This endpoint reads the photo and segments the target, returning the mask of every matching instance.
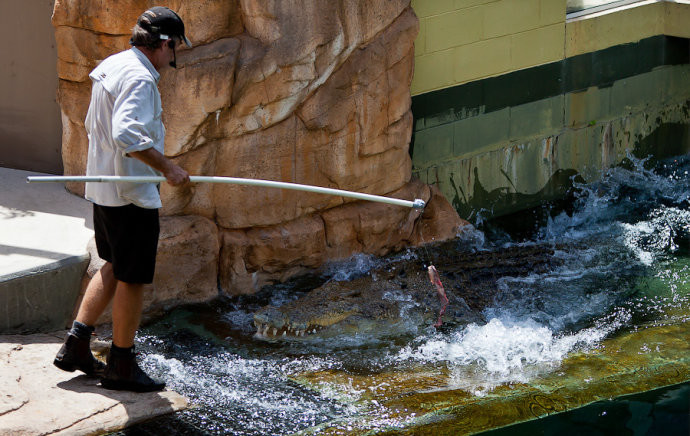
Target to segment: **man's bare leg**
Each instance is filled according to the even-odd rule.
[[[133,346],[136,332],[139,326],[143,303],[143,294],[147,285],[141,284],[134,284],[118,281],[112,307],[113,327],[113,344],[121,348],[128,348]]]
[[[75,320],[89,326],[94,326],[98,319],[112,299],[115,294],[117,282],[114,276],[112,264],[107,261],[96,274],[92,278],[88,285],[81,303]]]

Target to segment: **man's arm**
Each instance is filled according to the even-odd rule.
[[[178,186],[189,181],[188,173],[154,148],[149,128],[152,123],[161,122],[154,120],[155,110],[153,103],[156,97],[155,83],[150,80],[142,80],[135,78],[133,80],[126,82],[124,90],[114,103],[112,125],[112,136],[116,144],[126,156],[135,158],[162,173],[166,178],[168,183],[174,186]]]
[[[174,186],[178,186],[189,182],[189,174],[182,168],[174,163],[154,148],[150,148],[140,151],[131,151],[128,155],[141,161],[159,171],[164,175],[170,185]]]

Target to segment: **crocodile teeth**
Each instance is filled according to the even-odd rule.
[[[284,338],[287,334],[287,331],[283,331],[282,335]]]
[[[274,337],[277,333],[277,330],[278,329],[274,328],[272,330],[272,334]]]
[[[314,328],[311,332],[311,334],[315,334],[316,332],[316,328]]]

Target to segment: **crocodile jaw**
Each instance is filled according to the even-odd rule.
[[[255,320],[254,324],[257,330],[254,336],[259,339],[276,339],[286,337],[297,338],[315,334],[326,327],[315,325],[309,325],[302,328],[286,326],[279,328],[271,326],[269,323],[262,323]]]
[[[254,324],[257,330],[254,336],[259,339],[298,338],[313,335],[358,313],[358,309],[345,312],[327,314],[319,317],[313,318],[307,322],[292,322],[284,315],[279,319],[268,320],[266,317],[255,315],[254,320]]]

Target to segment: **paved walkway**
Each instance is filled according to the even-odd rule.
[[[187,400],[175,392],[167,391],[156,393],[136,393],[106,390],[98,386],[98,380],[88,377],[80,372],[68,373],[54,367],[51,362],[62,344],[63,332],[53,334],[0,336],[0,434],[21,436],[42,435],[88,435],[112,432],[153,417],[187,408]]]
[[[37,173],[0,168],[0,329],[3,319],[11,318],[24,310],[30,314],[43,310],[47,312],[63,312],[59,329],[72,312],[85,260],[88,264],[87,244],[93,235],[90,203],[67,192],[62,184],[26,184],[26,177]],[[69,373],[58,370],[51,363],[65,335],[62,331],[50,334],[0,335],[0,435],[76,435],[112,432],[140,421],[185,408],[188,400],[171,391],[143,394],[105,390],[98,386],[98,381],[79,372]],[[52,325],[37,319],[32,326]],[[53,296],[72,292],[71,297],[59,298]],[[66,281],[66,275],[75,276]]]
[[[26,177],[30,175],[42,175],[37,173],[4,168],[0,168],[0,279],[20,274],[25,271],[43,267],[73,257],[87,254],[86,245],[93,235],[92,224],[92,210],[89,202],[67,192],[63,184],[53,183],[26,183]]]

